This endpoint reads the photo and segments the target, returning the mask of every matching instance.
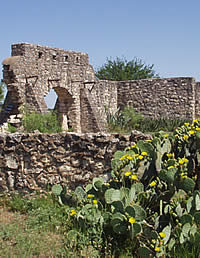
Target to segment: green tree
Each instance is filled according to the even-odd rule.
[[[154,78],[158,77],[158,76],[153,69],[154,65],[146,65],[141,59],[135,58],[133,60],[129,61],[125,58],[121,58],[117,57],[117,58],[113,60],[112,58],[107,58],[106,62],[104,65],[97,69],[96,74],[96,75],[98,79],[109,80],[121,81],[126,80],[137,80],[141,79]]]

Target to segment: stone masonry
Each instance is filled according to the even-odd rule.
[[[118,82],[114,81],[98,80],[91,65],[89,64],[88,55],[83,53],[26,43],[12,44],[12,52],[11,57],[6,58],[3,62],[3,80],[7,85],[8,91],[0,117],[0,124],[8,120],[10,116],[18,117],[24,108],[34,112],[46,113],[48,110],[44,100],[50,89],[54,89],[58,96],[58,99],[55,107],[60,117],[63,130],[68,130],[71,126],[75,132],[98,132],[106,130],[106,120],[105,107],[109,108],[110,112],[114,112],[119,108],[123,108],[128,105],[133,107],[138,111],[149,117],[155,118],[159,117],[193,119],[200,115],[200,83],[196,82],[194,78],[189,77],[161,79],[149,79],[133,81],[126,81]]]
[[[106,173],[111,172],[111,160],[115,151],[120,150],[135,143],[139,139],[147,139],[151,136],[146,136],[133,131],[131,135],[127,135],[98,133],[70,133],[51,134],[21,134],[17,133],[13,134],[0,134],[0,192],[6,192],[15,191],[28,193],[46,191],[49,185],[50,190],[53,184],[59,183],[67,185],[69,189],[73,189],[79,185],[85,185],[95,177],[102,176]]]

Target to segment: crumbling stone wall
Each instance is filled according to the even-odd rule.
[[[68,129],[68,127],[72,127],[76,132],[86,131],[84,127],[84,123],[80,118],[85,116],[81,113],[81,92],[86,92],[86,93],[82,99],[84,98],[92,109],[99,108],[99,103],[101,106],[101,110],[103,110],[104,105],[107,104],[102,102],[96,103],[92,96],[93,95],[99,95],[93,92],[99,87],[94,87],[91,85],[98,85],[93,69],[89,63],[87,54],[83,53],[70,51],[26,43],[22,43],[12,45],[12,56],[3,61],[3,81],[7,84],[8,92],[4,106],[4,111],[10,107],[9,115],[14,115],[21,112],[20,107],[25,106],[29,110],[44,113],[49,112],[45,103],[44,98],[48,93],[50,89],[54,89],[58,96],[58,100],[56,106],[58,112],[61,116],[63,121],[63,129]],[[95,119],[98,121],[95,128],[93,125],[93,131],[100,131],[104,129],[105,123],[105,116],[101,116],[101,113],[95,112]],[[2,112],[0,116],[0,120],[3,121],[7,119],[5,112]],[[88,116],[87,119],[90,123],[94,118],[93,116]],[[91,86],[93,94],[87,94],[87,90],[91,93]],[[85,113],[89,112],[85,109]],[[103,96],[105,95],[102,89]]]
[[[200,84],[193,78],[189,78],[148,79],[133,81],[123,81],[121,82],[97,80],[93,69],[89,62],[87,53],[82,53],[26,43],[12,44],[12,56],[3,61],[3,81],[7,84],[8,92],[0,117],[0,124],[8,120],[10,115],[19,115],[22,111],[21,107],[26,106],[29,110],[44,113],[48,112],[44,99],[50,89],[54,89],[58,96],[56,107],[57,111],[60,116],[63,129],[66,130],[71,126],[75,132],[95,132],[106,131],[106,120],[105,107],[110,109],[110,112],[115,112],[118,108],[122,108],[128,105],[133,107],[146,116],[154,118],[164,117],[171,118],[182,118],[193,119],[200,115],[200,106],[199,102],[200,94]]]
[[[74,133],[44,134],[0,134],[0,192],[14,191],[23,192],[45,191],[47,187],[59,183],[66,185],[67,184],[70,189],[74,189],[78,185],[84,185],[90,181],[94,177],[110,172],[110,163],[115,151],[120,150],[134,143],[139,139],[146,139],[150,137],[139,134],[133,134],[124,136],[119,134],[91,133],[86,134]]]

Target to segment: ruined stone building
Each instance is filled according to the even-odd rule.
[[[6,84],[8,90],[7,94],[0,117],[0,123],[4,122],[12,115],[20,114],[24,108],[33,111],[43,113],[49,112],[44,100],[51,89],[54,89],[58,97],[56,105],[57,111],[61,118],[63,130],[67,130],[70,126],[77,132],[96,132],[105,130],[106,120],[105,107],[109,108],[110,112],[115,112],[118,108],[122,108],[128,105],[133,106],[138,111],[149,117],[157,118],[161,117],[174,118],[184,118],[193,119],[199,115],[200,111],[199,99],[200,95],[200,83],[196,82],[194,78],[147,79],[134,81],[114,81],[98,80],[95,76],[94,71],[88,60],[88,54],[32,44],[24,43],[12,44],[12,52],[11,57],[6,58],[3,62],[3,80]]]

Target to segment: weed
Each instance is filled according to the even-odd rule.
[[[22,121],[23,126],[26,132],[33,132],[36,130],[40,131],[42,133],[57,133],[62,131],[62,130],[57,119],[57,117],[56,113],[52,112],[46,113],[48,114],[29,113],[26,112]]]

